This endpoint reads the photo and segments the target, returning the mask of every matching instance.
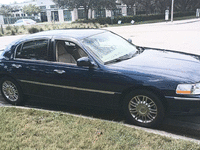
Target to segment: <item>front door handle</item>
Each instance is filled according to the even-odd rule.
[[[18,68],[23,67],[20,65],[16,64],[12,64],[13,67]]]
[[[59,74],[62,74],[66,72],[63,70],[58,70],[56,69],[53,71]]]

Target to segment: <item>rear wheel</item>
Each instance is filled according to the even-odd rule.
[[[124,101],[123,108],[124,111],[128,120],[130,122],[140,126],[149,127],[154,127],[160,124],[162,121],[164,117],[164,108],[161,101],[160,100],[156,95],[151,92],[144,90],[138,90],[130,93],[126,96]]]
[[[1,91],[2,95],[6,101],[14,105],[18,105],[22,103],[23,101],[23,95],[21,90],[17,82],[11,78],[9,77],[5,77],[3,78],[2,78],[1,82],[0,86],[1,84]]]

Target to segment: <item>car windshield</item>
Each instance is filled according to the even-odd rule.
[[[106,64],[119,61],[121,60],[128,59],[134,56],[134,54],[137,52],[137,48],[132,44],[127,41],[121,37],[117,35],[110,32],[105,32],[103,33],[91,36],[86,38],[82,41],[84,45],[85,46],[93,53],[105,64]]]

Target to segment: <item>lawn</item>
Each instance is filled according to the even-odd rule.
[[[1,149],[69,149],[101,149],[105,150],[122,149],[126,150],[133,149],[139,150],[146,149],[150,150],[165,149],[169,150],[171,149],[175,150],[181,149],[185,150],[190,149],[200,149],[200,145],[196,143],[191,142],[178,139],[171,138],[146,132],[142,130],[137,129],[125,126],[124,124],[120,123],[104,121],[99,119],[92,119],[84,118],[62,113],[63,112],[54,112],[44,111],[32,109],[26,109],[10,107],[0,107],[0,143]]]

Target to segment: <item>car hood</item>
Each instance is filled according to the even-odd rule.
[[[120,70],[124,72],[128,71],[128,73],[132,72],[133,74],[149,76],[156,75],[154,76],[159,76],[176,79],[181,79],[181,81],[188,82],[199,82],[200,80],[200,64],[199,57],[195,55],[186,54],[177,52],[150,49],[146,50],[145,50],[141,53],[130,59],[122,61],[117,63],[111,64],[108,66],[114,69]]]

